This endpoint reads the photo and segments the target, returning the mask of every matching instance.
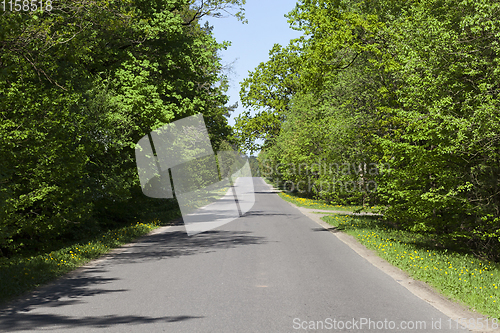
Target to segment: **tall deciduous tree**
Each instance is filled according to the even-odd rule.
[[[377,192],[367,198],[386,205],[385,217],[401,227],[417,230],[444,233],[453,239],[467,244],[481,255],[486,255],[497,259],[500,247],[499,126],[500,25],[497,19],[500,13],[500,3],[484,0],[458,1],[446,0],[423,0],[407,2],[386,0],[344,1],[326,0],[301,0],[288,16],[293,27],[304,32],[303,45],[298,55],[300,66],[296,67],[300,83],[298,91],[285,101],[287,106],[276,138],[261,155],[276,165],[299,162],[314,165],[318,159],[333,163],[366,161],[376,163],[381,171],[371,179],[377,182]],[[313,191],[313,195],[334,200],[359,199],[353,193]],[[300,177],[281,171],[276,176],[282,180],[300,181]],[[342,177],[342,181],[367,181],[365,172],[354,177]],[[254,83],[256,90],[266,91]]]
[[[247,108],[252,108],[258,112],[253,116],[250,111],[243,112],[236,120],[235,128],[237,137],[242,145],[251,152],[259,150],[261,146],[255,142],[260,139],[264,141],[264,146],[270,145],[279,133],[280,127],[284,119],[284,111],[288,108],[291,97],[299,90],[300,82],[300,74],[297,68],[300,68],[299,47],[298,41],[291,41],[287,48],[275,43],[269,53],[270,57],[269,61],[260,63],[254,72],[250,72],[248,77],[241,84],[240,96],[243,106]]]
[[[41,246],[49,240],[90,223],[97,207],[105,210],[107,203],[123,202],[131,197],[131,190],[138,187],[133,148],[136,142],[150,131],[170,121],[200,112],[205,115],[211,136],[216,147],[230,132],[226,117],[227,112],[226,79],[222,73],[218,52],[229,44],[216,42],[208,25],[200,26],[199,19],[208,15],[220,17],[229,12],[243,20],[242,7],[244,0],[220,0],[196,2],[184,0],[136,1],[84,1],[62,0],[53,2],[51,10],[24,12],[1,12],[0,17],[0,179],[1,214],[0,229],[0,249],[5,255],[28,245]]]

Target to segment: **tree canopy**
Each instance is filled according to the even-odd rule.
[[[174,120],[198,113],[203,113],[215,149],[225,141],[232,132],[226,121],[228,113],[227,80],[223,72],[219,54],[230,43],[215,41],[208,23],[200,26],[199,19],[206,16],[221,17],[229,13],[244,21],[243,7],[245,0],[213,0],[197,2],[189,0],[127,1],[97,1],[62,0],[53,2],[52,10],[25,12],[0,12],[0,162],[0,255],[8,255],[27,247],[43,247],[43,243],[70,233],[90,229],[98,213],[120,203],[125,207],[132,207],[125,203],[137,197],[138,180],[134,157],[134,143],[152,130]]]
[[[296,189],[300,182],[303,193],[336,203],[379,204],[385,207],[384,216],[402,228],[443,233],[474,248],[478,254],[498,259],[500,244],[499,138],[500,44],[499,3],[483,0],[460,1],[442,0],[395,1],[387,0],[343,1],[331,0],[300,0],[288,16],[291,27],[303,32],[303,38],[292,41],[288,47],[275,46],[271,52],[271,59],[257,67],[242,84],[242,97],[248,108],[256,110],[264,106],[278,117],[272,118],[265,112],[247,113],[236,123],[242,147],[249,149],[263,148],[259,156],[263,170],[269,170],[268,175]],[[252,147],[248,142],[257,137],[266,139],[264,147]],[[278,55],[285,62],[277,62],[273,55]],[[281,79],[286,72],[287,80]],[[256,132],[257,123],[261,132]]]

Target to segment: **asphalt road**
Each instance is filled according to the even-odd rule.
[[[0,332],[7,332],[187,332],[329,332],[341,331],[364,332],[434,332],[444,330],[449,326],[448,318],[426,302],[415,296],[389,276],[368,262],[336,237],[277,196],[261,178],[255,178],[256,203],[245,216],[211,231],[188,237],[183,226],[172,227],[150,236],[121,252],[77,272],[0,311]],[[440,319],[442,330],[435,328]]]

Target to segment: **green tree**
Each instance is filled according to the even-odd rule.
[[[194,2],[185,0],[148,2],[98,1],[93,2],[61,1],[55,3],[52,11],[37,11],[29,13],[7,12],[0,13],[0,132],[1,172],[0,249],[5,256],[24,248],[41,248],[52,240],[91,226],[98,213],[104,213],[112,220],[121,219],[116,208],[114,212],[106,211],[111,205],[121,205],[123,212],[133,205],[124,205],[138,189],[138,179],[135,168],[134,143],[151,130],[173,120],[200,112],[205,115],[211,137],[217,146],[230,132],[225,115],[228,111],[225,78],[222,73],[218,52],[229,44],[216,42],[208,25],[199,26],[199,19],[207,15],[219,17],[238,9],[244,4],[244,0]],[[234,15],[243,20],[241,10]]]
[[[299,68],[300,61],[299,54],[300,50],[297,41],[292,41],[286,48],[276,43],[269,52],[270,60],[259,64],[255,71],[249,73],[249,77],[245,79],[241,84],[240,96],[243,106],[258,111],[254,116],[248,109],[236,118],[235,131],[236,138],[244,149],[254,152],[263,147],[255,142],[260,139],[264,141],[263,146],[270,145],[279,133],[281,124],[284,119],[283,113],[287,109],[291,98],[299,88]]]
[[[384,216],[401,227],[448,234],[453,239],[466,243],[479,254],[498,259],[500,232],[498,167],[499,45],[500,31],[498,22],[499,4],[481,0],[459,2],[426,0],[410,2],[381,1],[328,1],[302,0],[289,15],[291,24],[304,32],[304,46],[300,53],[301,65],[299,70],[300,90],[287,102],[289,107],[281,123],[279,137],[261,154],[278,166],[287,160],[314,163],[318,157],[334,162],[346,159],[353,161],[365,160],[389,167],[375,177],[378,187],[375,198],[388,205]],[[330,194],[334,201],[350,197]],[[280,172],[279,176],[285,180],[293,176]],[[335,140],[342,145],[326,144]]]
[[[392,208],[386,214],[414,228],[444,232],[461,238],[478,250],[487,244],[489,249],[497,247],[500,227],[499,221],[498,182],[496,176],[499,172],[498,156],[499,48],[500,27],[496,19],[499,12],[499,4],[486,1],[470,1],[458,3],[451,1],[420,1],[411,7],[406,18],[393,27],[393,44],[389,50],[396,53],[398,60],[403,66],[394,74],[399,82],[396,92],[400,105],[387,110],[396,125],[394,130],[379,138],[384,151],[386,160],[394,165],[394,171],[386,181],[385,191]]]

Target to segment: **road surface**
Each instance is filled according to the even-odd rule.
[[[335,236],[304,215],[300,211],[278,197],[261,178],[254,178],[256,197],[255,205],[245,216],[211,231],[188,237],[183,226],[170,227],[146,238],[121,252],[79,271],[0,311],[0,332],[7,332],[232,332],[333,332],[338,331],[361,332],[437,332],[449,328],[449,318],[399,284],[392,278],[368,262]]]

